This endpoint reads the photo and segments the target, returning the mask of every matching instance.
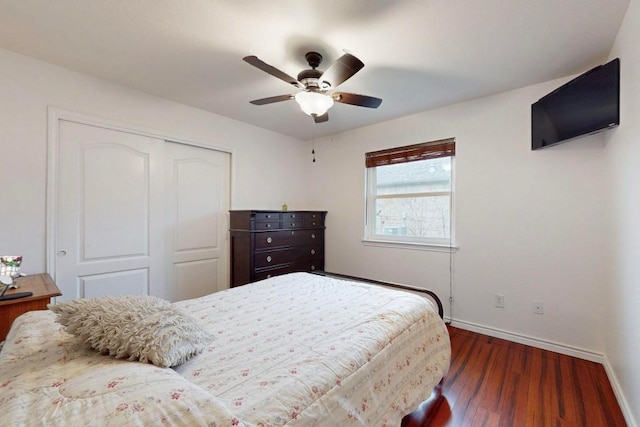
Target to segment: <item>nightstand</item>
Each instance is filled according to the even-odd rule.
[[[0,342],[4,340],[15,318],[26,312],[34,310],[42,310],[47,309],[47,305],[52,297],[61,296],[60,291],[52,279],[47,273],[42,274],[30,275],[17,278],[15,281],[20,287],[16,289],[8,290],[5,295],[20,292],[31,292],[34,294],[27,297],[10,300],[0,301]]]

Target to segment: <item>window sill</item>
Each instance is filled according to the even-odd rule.
[[[439,252],[446,252],[455,253],[460,247],[453,245],[435,244],[411,242],[404,242],[380,240],[366,239],[361,240],[365,246],[369,246],[384,247],[404,249],[419,250]]]

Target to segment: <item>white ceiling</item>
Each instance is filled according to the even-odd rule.
[[[582,72],[606,60],[630,0],[279,0],[0,0],[0,48],[23,54],[257,126],[304,139],[331,134],[454,103]],[[321,71],[346,51],[360,58],[366,66],[338,89],[384,99],[378,110],[336,103],[327,123],[314,124],[312,118],[301,112],[293,100],[259,107],[248,103],[253,99],[292,93],[293,87],[241,61],[244,56],[253,55],[295,77],[306,65],[303,53],[314,50],[325,56]]]

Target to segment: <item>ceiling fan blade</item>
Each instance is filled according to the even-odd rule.
[[[314,119],[315,123],[320,123],[327,122],[329,118],[328,116],[328,112],[324,114],[319,116],[314,116]]]
[[[382,103],[382,99],[369,96],[350,93],[338,92],[334,92],[332,96],[336,102],[339,102],[359,106],[371,108],[376,108]]]
[[[347,53],[334,62],[323,74],[320,78],[320,87],[325,87],[327,84],[336,89],[336,87],[351,77],[364,67],[364,63],[354,56]]]
[[[294,95],[289,94],[287,95],[282,95],[258,99],[250,101],[251,104],[258,105],[262,105],[279,102],[284,101],[286,101],[294,98]]]
[[[294,86],[299,88],[304,89],[304,85],[296,79],[272,66],[264,62],[255,56],[247,56],[242,59],[246,62],[267,73],[288,83]]]

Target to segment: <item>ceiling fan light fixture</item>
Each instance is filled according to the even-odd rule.
[[[334,102],[333,97],[317,92],[312,92],[302,91],[295,94],[295,99],[303,112],[311,116],[322,116],[333,106]]]
[[[309,52],[304,56],[311,68],[300,71],[296,79],[273,66],[266,63],[255,56],[247,56],[242,59],[249,64],[299,89],[299,93],[274,96],[248,101],[254,105],[265,105],[295,99],[304,113],[313,117],[316,124],[329,121],[327,111],[337,102],[361,107],[376,108],[381,104],[382,99],[369,96],[343,92],[330,92],[355,74],[364,67],[364,63],[354,56],[346,53],[339,58],[323,72],[317,69],[322,61],[322,55],[316,52]]]

